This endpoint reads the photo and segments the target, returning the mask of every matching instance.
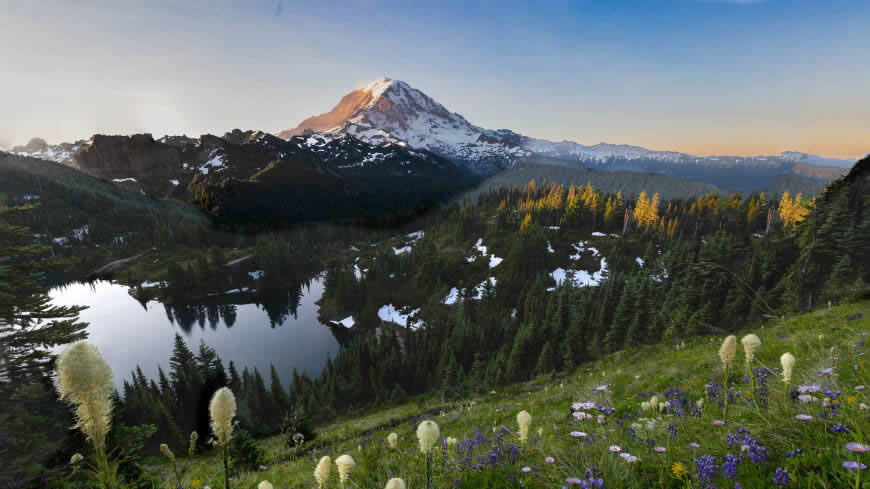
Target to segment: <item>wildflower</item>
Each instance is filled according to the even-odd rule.
[[[861,444],[861,443],[850,442],[846,444],[846,449],[850,451],[850,452],[862,454],[870,451],[870,445]]]
[[[590,418],[592,416],[587,413],[582,411],[576,411],[571,415],[578,420],[585,420]]]
[[[812,384],[814,385],[809,385],[799,386],[798,388],[798,392],[802,394],[809,392],[812,393],[819,392],[821,391],[821,387],[817,384]]]
[[[680,477],[681,477],[687,473],[687,467],[683,464],[679,462],[675,462],[672,466],[672,468],[671,469],[675,476]]]
[[[80,453],[75,453],[70,459],[69,464],[71,465],[75,465],[81,462],[84,458]]]
[[[175,462],[175,457],[173,453],[170,449],[167,444],[163,443],[164,444],[160,444],[159,449],[162,454],[173,463]]]
[[[634,463],[639,461],[640,460],[638,457],[631,455],[625,454],[628,456],[624,457],[624,460],[629,463]]]
[[[718,426],[722,426],[726,423],[724,421],[720,420],[714,420],[712,423],[713,425]]]
[[[532,469],[531,468],[526,466],[521,468],[521,471],[525,473],[531,472]]]
[[[792,451],[787,451],[785,454],[786,458],[791,458],[796,457],[802,454],[803,453],[801,449],[797,449]]]
[[[792,377],[793,368],[795,363],[795,357],[791,353],[787,352],[782,355],[780,359],[783,370],[783,377],[785,384],[789,383]]]
[[[746,360],[747,363],[751,363],[754,358],[756,350],[761,346],[761,342],[759,338],[754,334],[748,334],[741,339],[745,352]]]
[[[726,371],[736,358],[736,338],[733,334],[725,338],[719,350],[719,356]]]
[[[847,461],[842,464],[842,466],[848,470],[853,471],[865,470],[867,467],[866,465],[862,463],[859,466],[859,463],[855,461]]]
[[[776,485],[780,487],[789,487],[791,480],[787,469],[777,468],[773,476],[773,480]]]
[[[342,455],[335,460],[335,463],[337,466],[342,487],[344,487],[349,477],[351,471],[355,465],[354,459],[350,455],[344,454],[346,455]]]
[[[273,489],[272,485],[269,481],[265,480],[258,484],[258,489]]]
[[[574,477],[570,477],[570,478],[565,479],[565,483],[566,482],[573,485],[577,485],[581,484],[582,481],[578,478]]]
[[[802,394],[798,396],[798,399],[802,402],[806,403],[810,402],[814,402],[816,399],[815,397],[808,394]]]
[[[722,469],[722,475],[727,478],[732,480],[736,478],[738,465],[739,465],[740,459],[730,454],[726,454],[723,462]]]
[[[398,478],[394,478],[389,480],[384,489],[406,489],[405,483],[402,479]]]
[[[233,424],[232,420],[236,413],[236,402],[235,397],[229,388],[223,387],[215,392],[209,404],[209,409],[211,422],[211,426],[216,438],[216,444],[219,446],[226,446],[229,442],[232,436]]]
[[[695,442],[692,442],[688,444],[688,446],[695,449],[700,448],[700,446],[699,444]]]
[[[664,453],[667,451],[666,447],[660,446],[658,446],[654,448],[655,451],[659,453]]]
[[[192,431],[190,436],[189,443],[189,447],[188,454],[189,456],[193,456],[195,452],[197,440],[198,440],[198,434],[196,431]]]
[[[576,431],[572,431],[571,433],[570,431],[570,435],[574,437],[582,438],[587,436],[587,433],[583,432]]]
[[[196,479],[192,481],[191,480],[191,485],[193,488],[197,488],[201,486],[202,485],[202,481],[200,479]]]
[[[615,453],[617,453],[621,451],[621,447],[616,445],[613,445],[609,447],[609,451]]]
[[[421,422],[417,429],[416,433],[419,441],[420,451],[426,453],[433,448],[440,437],[440,431],[438,425],[434,422],[430,420],[426,420]]]
[[[303,434],[298,432],[293,435],[292,439],[294,443],[297,447],[303,444],[305,440],[305,438]]]
[[[698,480],[704,482],[704,487],[708,487],[712,486],[712,480],[716,467],[715,459],[709,455],[703,455],[699,458],[694,460],[698,474]]]
[[[539,438],[542,437],[543,433],[543,429],[544,428],[540,427],[536,431]]]
[[[854,388],[857,391],[861,391],[865,389],[865,386],[863,385],[859,385]]]
[[[532,419],[531,415],[526,411],[524,410],[518,413],[516,418],[519,426],[519,438],[521,443],[523,443],[527,440],[529,427],[531,423]]]
[[[314,476],[317,482],[320,489],[324,489],[325,488],[329,478],[331,460],[329,456],[323,456],[320,460],[314,472]]]
[[[605,424],[606,422],[606,417],[603,415],[599,415],[597,418],[597,423],[600,424]]]
[[[388,435],[387,440],[389,444],[390,448],[394,449],[397,447],[398,441],[398,435],[394,432],[393,432]]]
[[[546,457],[545,460],[545,462],[551,464],[555,462],[554,458],[552,457]]]
[[[75,413],[76,425],[97,450],[99,458],[104,453],[106,436],[110,430],[113,402],[111,397],[113,386],[111,369],[96,346],[80,340],[66,348],[56,360],[57,388],[60,399],[75,405]]]
[[[803,414],[799,414],[795,416],[797,420],[807,421],[813,419],[813,417],[809,415]]]
[[[458,440],[456,438],[452,437],[448,437],[447,439],[446,437],[446,443],[448,447],[453,448],[457,445]]]

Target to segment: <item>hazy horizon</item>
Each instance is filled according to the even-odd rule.
[[[8,148],[38,136],[52,143],[86,139],[95,134],[221,134],[235,128],[277,132],[333,108],[344,94],[382,76],[403,80],[479,126],[490,129],[509,129],[530,137],[591,145],[604,142],[703,155],[774,155],[786,150],[853,160],[870,153],[870,96],[866,92],[870,71],[864,58],[869,42],[870,5],[857,1],[830,2],[759,0],[681,0],[600,5],[594,2],[560,2],[531,6],[518,2],[443,2],[436,6],[411,6],[398,2],[361,0],[320,5],[274,0],[247,2],[220,0],[117,2],[90,0],[71,6],[59,1],[39,1],[26,4],[0,0],[0,56],[10,73],[0,81],[0,146]]]

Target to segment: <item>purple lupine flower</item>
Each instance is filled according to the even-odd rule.
[[[791,480],[787,469],[777,468],[773,476],[773,480],[775,484],[779,487],[786,487],[790,486]]]
[[[705,488],[710,488],[714,487],[712,482],[717,466],[715,458],[709,455],[703,455],[699,458],[694,460],[698,474],[698,478],[699,480]]]
[[[739,465],[739,459],[731,454],[727,454],[723,462],[722,467],[722,475],[727,478],[732,480],[736,478],[738,465]]]

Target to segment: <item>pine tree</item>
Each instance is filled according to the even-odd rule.
[[[52,306],[44,276],[45,272],[58,270],[65,265],[65,261],[49,258],[50,247],[34,243],[32,234],[27,227],[14,225],[7,222],[7,218],[22,216],[31,210],[33,206],[10,208],[0,205],[0,256],[4,260],[0,267],[0,337],[3,341],[0,350],[0,387],[18,386],[47,379],[51,376],[53,357],[52,348],[86,338],[86,323],[78,322],[78,315],[83,307]]]
[[[550,341],[546,342],[539,355],[536,367],[536,372],[541,375],[547,374],[554,370],[554,353]]]

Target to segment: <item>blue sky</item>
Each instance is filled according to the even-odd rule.
[[[870,151],[870,3],[862,1],[698,0],[649,1],[499,2],[324,1],[232,0],[126,1],[85,0],[78,2],[0,0],[0,58],[9,69],[0,82],[0,145],[18,144],[38,134],[52,142],[88,137],[94,133],[219,133],[235,127],[278,131],[332,108],[345,93],[383,75],[407,81],[474,123],[487,128],[509,128],[530,136],[592,144],[603,141],[706,154],[770,154],[789,149],[853,159]]]

